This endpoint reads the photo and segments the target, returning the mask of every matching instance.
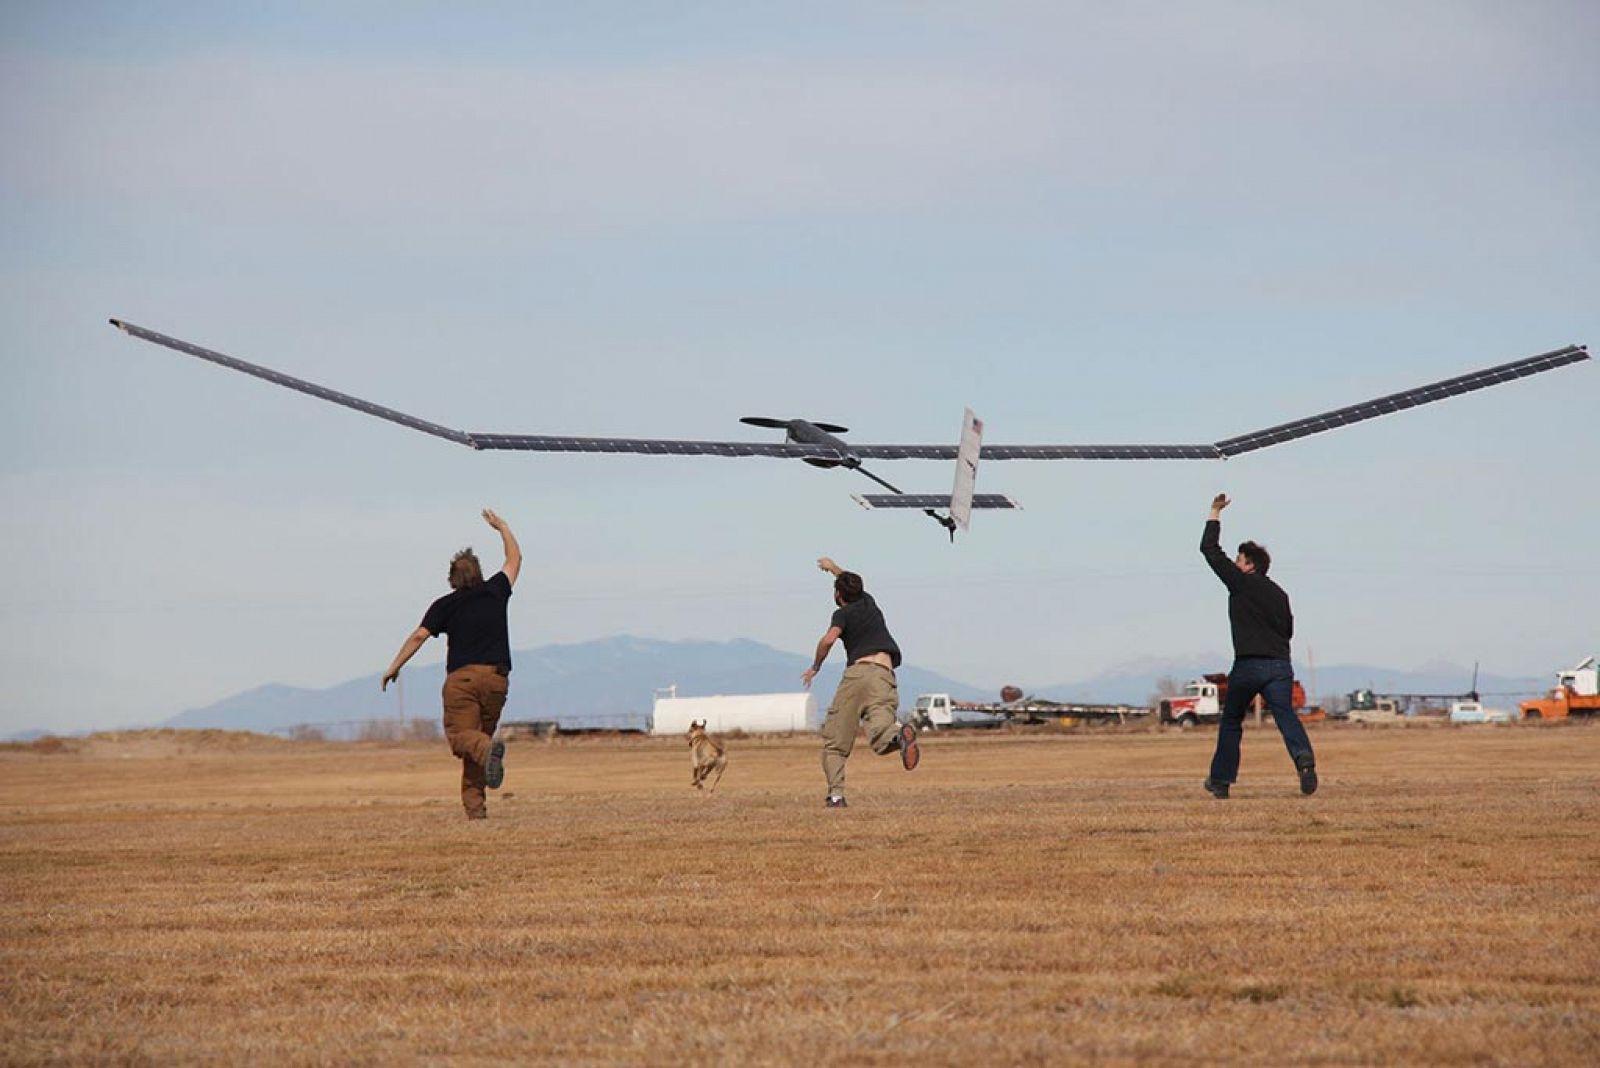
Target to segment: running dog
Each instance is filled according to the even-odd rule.
[[[713,793],[725,769],[727,761],[724,744],[707,733],[705,721],[693,721],[687,734],[687,738],[691,753],[692,767],[691,785],[697,789],[706,790],[705,781],[715,773],[708,792]]]

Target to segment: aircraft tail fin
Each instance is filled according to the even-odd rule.
[[[1014,507],[1014,505],[977,505],[975,494],[976,473],[981,447],[983,424],[968,407],[964,412],[963,424],[957,454],[954,483],[949,506],[949,516],[963,532],[969,528],[972,507]]]

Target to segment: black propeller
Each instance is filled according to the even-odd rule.
[[[780,429],[786,429],[789,425],[789,421],[765,417],[742,417],[740,422],[750,425],[767,428]],[[822,422],[815,422],[807,421],[819,429],[829,433],[848,433],[848,427]]]

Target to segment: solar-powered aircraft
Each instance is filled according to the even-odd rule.
[[[781,442],[654,439],[484,433],[452,429],[114,318],[109,323],[129,335],[478,450],[773,457],[801,460],[813,466],[854,470],[891,492],[854,496],[866,508],[905,508],[921,510],[950,532],[968,528],[971,509],[1011,509],[1019,506],[1004,494],[976,494],[975,485],[979,456],[992,460],[1207,460],[1224,459],[1339,427],[1496,385],[1589,359],[1586,346],[1574,345],[1250,433],[1205,444],[1097,445],[981,445],[982,423],[967,409],[958,444],[857,444],[842,440],[847,427],[801,419],[744,417],[744,424],[786,431]],[[864,467],[863,460],[956,460],[955,484],[950,495],[906,493]]]

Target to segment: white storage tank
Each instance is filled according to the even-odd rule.
[[[809,692],[701,697],[659,697],[654,701],[650,733],[657,735],[681,735],[687,732],[692,721],[704,721],[709,732],[714,734],[738,731],[749,733],[775,733],[817,731],[821,727],[821,715],[815,695]]]

